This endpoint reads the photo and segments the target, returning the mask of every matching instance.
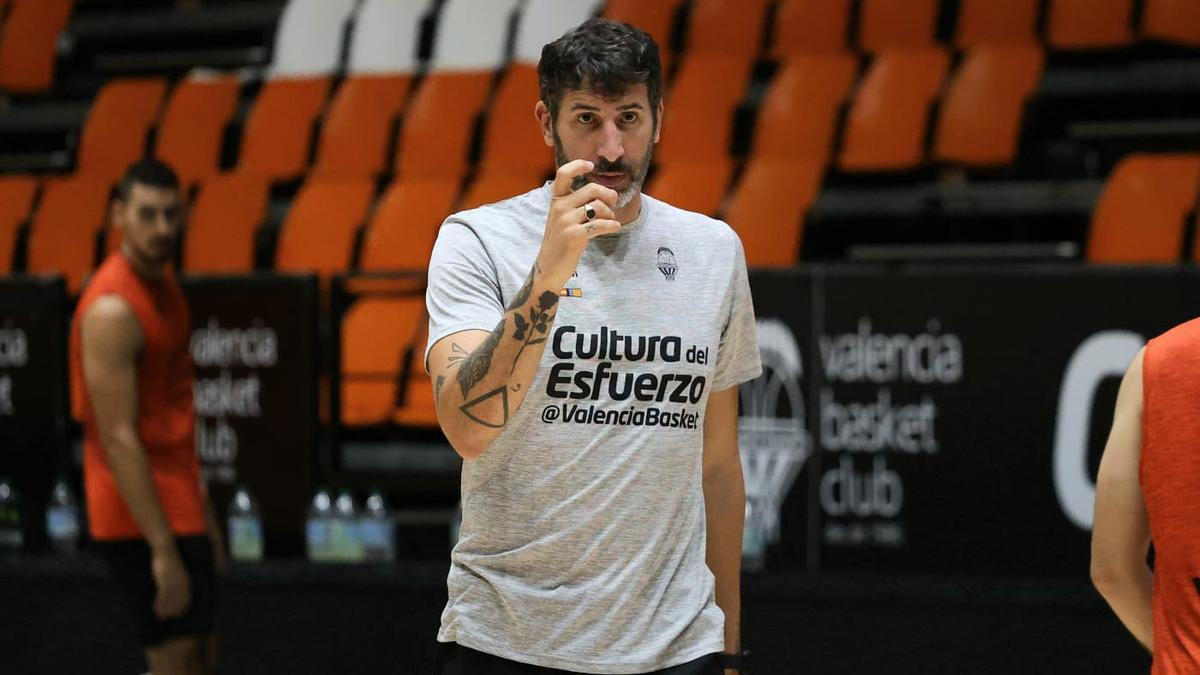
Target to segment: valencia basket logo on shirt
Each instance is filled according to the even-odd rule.
[[[660,271],[668,282],[674,282],[678,270],[678,265],[673,252],[670,248],[664,247],[659,247],[657,253],[657,266]]]

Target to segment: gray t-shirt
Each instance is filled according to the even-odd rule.
[[[464,463],[461,482],[463,520],[448,579],[449,598],[437,638],[511,660],[581,673],[637,673],[667,668],[723,649],[723,614],[714,602],[714,578],[705,561],[706,524],[702,480],[703,422],[708,395],[757,377],[761,373],[754,316],[741,241],[725,223],[643,196],[640,217],[619,232],[590,242],[560,301],[539,368],[526,399],[500,435],[479,458]],[[442,227],[430,261],[427,303],[430,315],[429,344],[461,330],[492,330],[526,279],[540,247],[551,196],[549,184],[521,196],[450,216]]]

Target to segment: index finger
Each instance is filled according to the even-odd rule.
[[[552,197],[561,197],[570,194],[572,190],[571,187],[574,178],[589,172],[594,168],[594,164],[590,161],[581,159],[577,159],[563,165],[557,170],[553,186]]]

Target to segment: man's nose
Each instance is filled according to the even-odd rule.
[[[615,162],[622,158],[624,153],[621,132],[614,122],[608,122],[603,125],[601,144],[598,150],[599,156],[606,161],[611,162]]]

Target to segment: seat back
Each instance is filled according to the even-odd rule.
[[[949,84],[937,125],[934,155],[936,159],[980,167],[1009,165],[1015,160],[1024,106],[1037,87],[1044,65],[1044,56],[1039,45],[1020,45],[980,47],[969,52]]]
[[[879,54],[873,61],[854,98],[848,116],[838,163],[842,169],[850,171],[892,171],[913,169],[923,163],[925,152],[924,139],[931,104],[938,94],[949,64],[948,54],[939,48],[895,50]]]
[[[1185,228],[1185,216],[1196,204],[1200,180],[1200,155],[1129,155],[1118,164],[1106,183],[1093,215],[1085,258],[1092,263],[1175,263],[1180,260]]]
[[[183,253],[183,268],[190,273],[249,273],[254,267],[255,233],[266,217],[269,186],[265,178],[244,174],[226,174],[211,178],[202,185],[190,214]]]

